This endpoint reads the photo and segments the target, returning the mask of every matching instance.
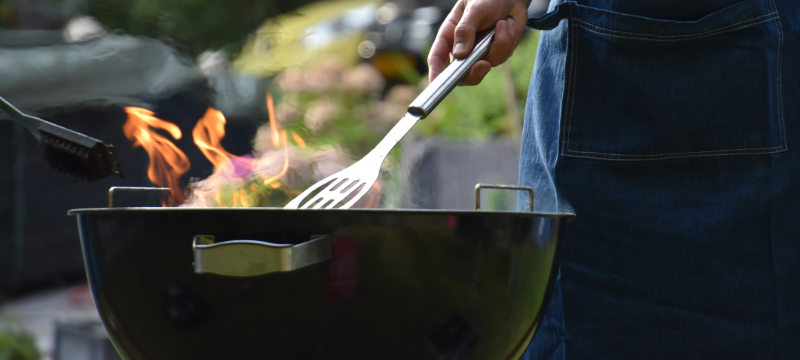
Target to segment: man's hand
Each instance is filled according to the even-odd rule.
[[[495,37],[490,49],[484,59],[475,63],[463,81],[463,85],[477,85],[493,67],[504,63],[511,55],[521,39],[527,19],[527,8],[532,0],[459,0],[447,17],[437,35],[428,58],[429,78],[432,82],[443,70],[451,54],[456,58],[461,58],[469,54],[474,44],[476,32],[495,26]],[[513,18],[507,18],[510,14]]]

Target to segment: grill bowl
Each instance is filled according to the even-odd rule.
[[[542,214],[513,212],[389,210],[329,210],[145,208],[73,209],[69,214],[77,216],[86,268],[94,299],[113,344],[125,359],[364,359],[509,359],[521,356],[543,314],[557,270],[558,238],[571,214]],[[331,258],[298,269],[253,276],[236,277],[195,272],[193,244],[196,235],[212,235],[220,242],[245,239],[280,244],[301,244],[316,235],[330,235]]]

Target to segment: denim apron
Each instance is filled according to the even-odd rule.
[[[528,98],[520,164],[520,183],[534,187],[536,212],[574,212],[578,216],[567,225],[559,275],[547,312],[523,359],[800,359],[800,153],[797,148],[800,135],[800,0],[583,0],[551,4],[550,13],[527,24],[543,30]],[[527,209],[527,198],[519,197],[519,209]]]

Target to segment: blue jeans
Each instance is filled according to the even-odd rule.
[[[520,164],[520,183],[534,187],[536,212],[575,212],[577,217],[567,224],[559,279],[544,320],[523,359],[800,359],[800,152],[790,149],[800,141],[800,101],[800,2],[793,0],[586,0],[559,3],[545,17],[528,21],[531,26],[544,29],[529,93]],[[520,196],[519,209],[527,209],[527,199]]]

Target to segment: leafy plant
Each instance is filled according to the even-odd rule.
[[[7,318],[4,321],[5,326],[0,328],[0,360],[37,360],[42,357],[36,345],[36,340],[35,336],[21,328],[20,325],[11,319]]]

